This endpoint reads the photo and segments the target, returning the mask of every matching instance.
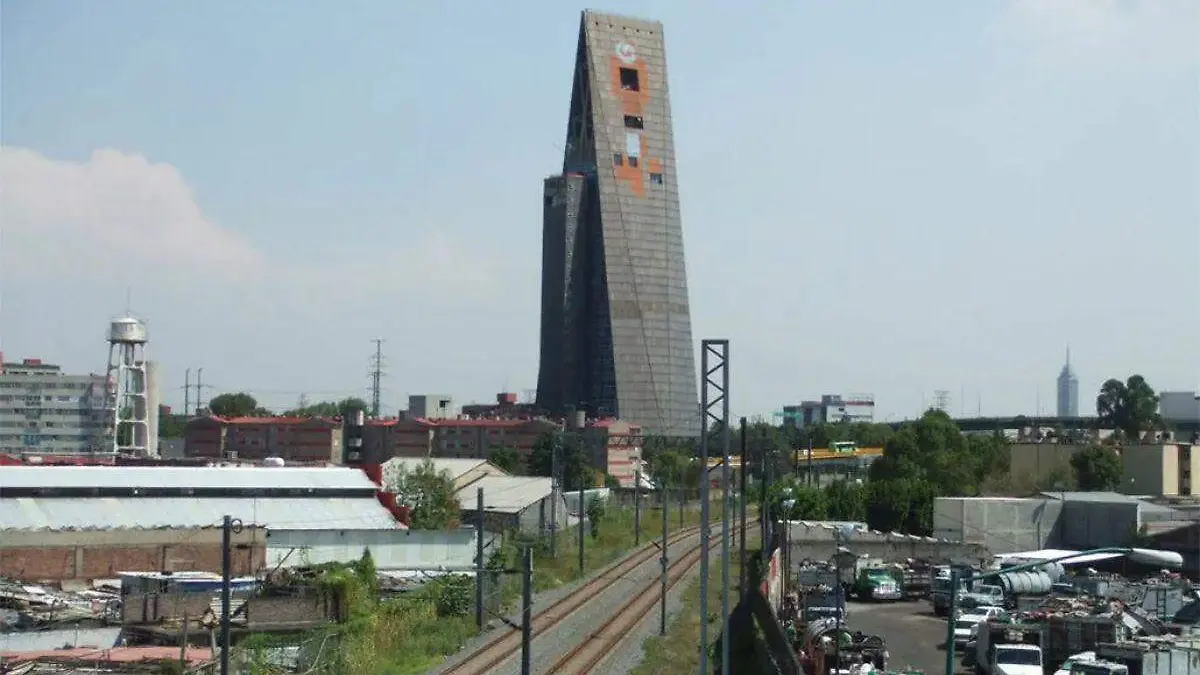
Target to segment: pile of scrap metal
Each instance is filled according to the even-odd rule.
[[[121,602],[119,593],[100,590],[65,591],[0,579],[0,630],[32,630],[60,624],[93,624],[98,625],[117,624],[121,622],[120,608]]]
[[[968,643],[962,655],[965,665],[976,665],[981,657],[979,653],[989,645],[1014,643],[1034,645],[1040,648],[1042,664],[1051,673],[1073,655],[1095,650],[1099,644],[1125,642],[1138,635],[1157,631],[1156,627],[1138,612],[1130,609],[1120,602],[1082,597],[1057,597],[1048,599],[1038,608],[983,622],[979,625],[978,639]]]
[[[834,619],[826,618],[809,622],[806,626],[798,656],[807,675],[859,675],[886,670],[888,655],[885,639],[881,636],[864,634],[860,631],[851,632]]]

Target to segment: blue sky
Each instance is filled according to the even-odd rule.
[[[166,400],[181,404],[184,369],[202,367],[213,391],[250,390],[271,406],[366,392],[371,338],[386,338],[385,404],[399,409],[408,393],[445,392],[464,402],[535,387],[537,352],[541,179],[560,165],[580,7],[554,2],[233,1],[0,1],[0,209],[0,340],[8,359],[37,355],[77,371],[103,368],[105,323],[123,310],[129,287],[134,311],[150,320],[153,354],[164,363]],[[1088,411],[1103,378],[1141,372],[1160,390],[1200,386],[1200,47],[1200,4],[1186,0],[990,0],[981,2],[827,3],[614,2],[596,9],[659,19],[665,24],[695,335],[732,339],[733,413],[754,415],[824,393],[872,392],[882,417],[910,417],[940,389],[951,391],[951,412],[1017,413],[1053,410],[1053,382],[1068,342],[1081,377],[1082,407]]]

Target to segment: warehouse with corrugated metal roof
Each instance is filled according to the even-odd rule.
[[[404,527],[377,499],[377,487],[361,471],[349,468],[249,467],[189,467],[1,466],[0,471],[0,576],[31,580],[70,582],[114,577],[121,571],[220,570],[222,522],[226,514],[240,521],[241,528],[234,536],[234,574],[253,574],[263,567],[269,530],[393,530]]]

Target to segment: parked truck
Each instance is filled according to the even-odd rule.
[[[988,645],[1018,643],[1035,645],[1041,649],[1043,666],[1047,674],[1053,673],[1071,656],[1087,651],[1097,651],[1097,658],[1103,658],[1099,652],[1099,645],[1121,642],[1129,639],[1130,631],[1118,617],[1111,615],[1097,615],[1083,616],[1063,615],[1049,617],[1045,620],[1032,622],[1011,622],[1004,620],[992,620],[980,625],[975,643],[975,660],[982,660]],[[1190,675],[1200,675],[1199,667],[1196,673]]]
[[[896,601],[902,599],[900,585],[895,577],[891,568],[881,565],[861,566],[856,576],[852,588],[852,592],[858,599],[866,601]]]
[[[1096,649],[1096,657],[1105,661],[1124,665],[1128,670],[1128,675],[1200,675],[1200,650],[1187,645],[1174,644],[1151,640],[1136,640],[1119,643],[1099,645]]]
[[[974,664],[976,675],[1044,675],[1044,656],[1040,645],[1026,641],[1020,636],[1004,630],[992,630],[996,625],[989,622],[981,625],[975,642]]]

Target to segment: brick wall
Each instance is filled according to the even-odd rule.
[[[258,597],[250,599],[247,604],[246,615],[249,627],[273,627],[277,628],[306,626],[323,623],[336,617],[336,603],[323,594],[297,597]]]
[[[164,621],[179,620],[186,616],[190,619],[199,620],[210,607],[213,599],[211,595],[198,593],[175,593],[171,594],[131,594],[124,597],[122,604],[122,620],[124,624],[156,624]]]
[[[336,602],[325,594],[313,594],[296,597],[285,596],[273,597],[252,597],[246,600],[245,616],[248,629],[303,628],[316,626],[336,618]],[[123,623],[132,625],[161,623],[181,620],[186,616],[194,620],[200,620],[212,605],[215,594],[201,593],[130,594],[123,598],[122,611]],[[235,596],[234,608],[239,604]]]
[[[116,578],[121,571],[206,571],[219,573],[221,569],[221,548],[219,544],[195,543],[183,543],[174,545],[111,545],[28,547],[0,548],[0,576],[29,581],[41,581],[88,580],[100,578]],[[265,545],[258,544],[250,548],[235,548],[232,554],[234,575],[253,575],[265,565]]]

